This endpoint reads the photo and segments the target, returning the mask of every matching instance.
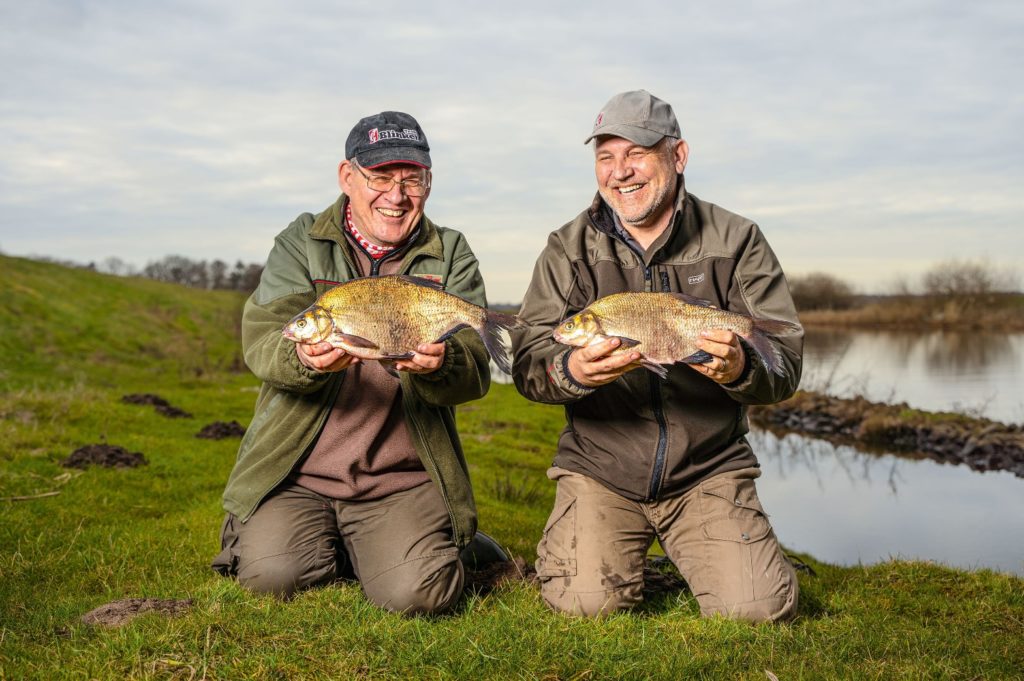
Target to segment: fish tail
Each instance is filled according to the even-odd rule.
[[[757,354],[768,370],[782,376],[786,373],[781,352],[771,340],[772,336],[785,336],[794,334],[803,330],[801,326],[787,321],[771,319],[753,319],[753,332],[745,338]]]
[[[488,310],[483,323],[483,329],[480,334],[490,355],[500,369],[507,374],[511,375],[511,350],[506,335],[515,329],[524,328],[528,325],[517,316]]]

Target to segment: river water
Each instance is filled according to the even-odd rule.
[[[989,568],[1024,576],[1024,479],[1002,472],[977,472],[963,466],[863,452],[796,435],[781,438],[756,429],[748,436],[764,471],[758,482],[759,494],[782,543],[789,549],[808,553],[820,560],[841,565],[870,564],[896,556],[929,560],[961,568]],[[1024,423],[1024,335],[971,332],[809,331],[806,336],[803,388],[844,396],[860,394],[876,402],[903,402],[929,411],[956,411],[1010,423]],[[491,371],[497,382],[508,382],[494,366]]]

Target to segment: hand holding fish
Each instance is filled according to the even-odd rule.
[[[342,371],[350,366],[359,362],[359,358],[347,353],[343,348],[337,348],[326,342],[310,344],[295,344],[296,354],[301,364],[314,371],[321,373],[326,373]]]
[[[712,329],[700,332],[700,339],[696,342],[697,347],[711,355],[711,359],[704,363],[688,364],[691,368],[720,384],[734,383],[743,374],[746,364],[746,354],[740,343],[738,335],[731,331],[720,329]]]
[[[443,365],[446,346],[444,342],[428,344],[421,344],[417,346],[415,354],[411,358],[395,361],[394,368],[399,371],[404,371],[417,374],[427,374],[435,371]]]
[[[638,366],[640,352],[614,352],[622,344],[619,338],[613,337],[594,344],[581,347],[571,353],[568,360],[568,369],[576,383],[589,387],[597,387],[611,382]]]

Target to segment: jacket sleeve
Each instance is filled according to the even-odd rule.
[[[799,325],[797,314],[786,280],[779,263],[768,243],[756,225],[752,225],[749,235],[740,252],[729,294],[730,308],[742,306],[744,312],[756,318],[784,320]],[[802,370],[803,333],[802,326],[799,333],[777,338],[773,337],[769,340],[780,352],[784,374],[780,376],[768,370],[755,354],[747,349],[749,368],[744,379],[739,384],[723,386],[738,402],[745,404],[769,404],[785,400],[794,393],[799,383]]]
[[[437,371],[426,374],[410,374],[404,371],[401,376],[403,390],[411,390],[424,402],[433,406],[452,406],[483,397],[489,388],[490,382],[489,356],[481,338],[475,330],[465,327],[446,339],[445,360]],[[481,307],[486,307],[486,294],[477,259],[462,235],[458,235],[450,256],[450,266],[446,280],[446,291]]]
[[[244,306],[242,321],[242,338],[243,356],[248,367],[260,380],[277,389],[302,394],[314,392],[325,385],[331,378],[331,374],[314,372],[299,362],[294,343],[283,337],[282,330],[287,322],[314,302],[316,296],[308,269],[308,260],[300,240],[295,237],[296,233],[308,229],[312,223],[312,215],[303,214],[276,238],[274,246],[269,255],[258,286]]]
[[[570,403],[590,394],[593,390],[574,381],[566,368],[568,357],[573,349],[554,340],[552,332],[569,313],[568,296],[575,285],[573,269],[557,234],[553,233],[536,263],[532,279],[523,300],[519,316],[528,326],[512,333],[512,347],[514,356],[513,377],[517,388],[524,397],[534,401],[552,404]]]

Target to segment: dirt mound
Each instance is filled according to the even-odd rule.
[[[192,414],[181,409],[173,406],[165,399],[155,394],[144,393],[140,394],[130,394],[122,396],[121,401],[125,403],[130,404],[153,406],[156,411],[162,415],[171,418],[193,418]]]
[[[161,405],[156,405],[155,410],[160,414],[170,418],[193,418],[192,414],[181,409],[170,405],[165,406]]]
[[[130,468],[149,464],[142,453],[130,452],[119,446],[104,444],[93,444],[81,447],[73,452],[60,464],[65,467],[84,469],[91,465],[96,465],[108,468]]]
[[[184,613],[192,607],[193,603],[192,599],[172,599],[166,600],[147,598],[130,598],[116,601],[100,606],[82,616],[81,621],[86,624],[95,626],[116,627],[124,625],[136,617],[149,612],[156,612],[166,616],[174,616]]]
[[[228,423],[216,421],[205,426],[194,436],[197,438],[218,440],[230,437],[242,437],[245,433],[245,428],[235,420]]]
[[[121,401],[125,403],[141,405],[164,406],[170,406],[169,402],[157,395],[145,393],[146,394],[130,394],[122,396]]]

